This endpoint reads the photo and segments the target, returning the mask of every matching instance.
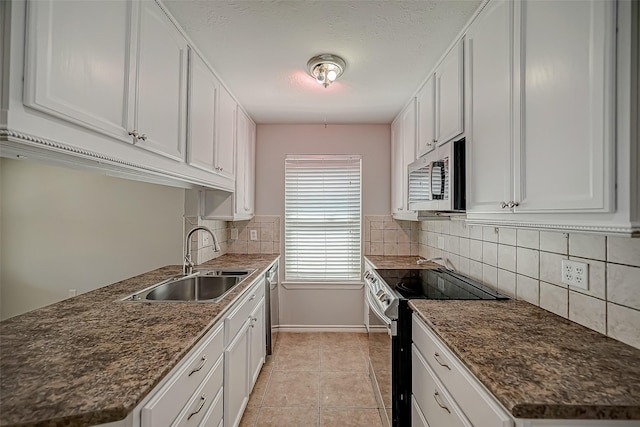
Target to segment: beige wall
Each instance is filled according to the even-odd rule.
[[[287,154],[350,154],[363,155],[363,215],[385,215],[390,213],[390,125],[326,125],[287,125],[257,125],[256,171],[256,214],[261,215],[284,215],[284,159]]]
[[[42,165],[26,161],[1,159],[0,166],[1,196],[1,282],[0,286],[1,304],[0,317],[4,319],[67,298],[69,289],[76,289],[79,294],[169,264],[180,264],[182,256],[184,190],[175,188],[109,177],[96,174]]]
[[[261,216],[276,215],[284,219],[284,159],[287,154],[351,154],[362,155],[363,161],[363,215],[388,215],[390,211],[390,125],[302,125],[257,125],[256,173],[256,213]],[[343,330],[364,327],[364,296],[362,287],[336,285],[333,289],[321,284],[308,284],[301,288],[286,283],[280,289],[280,324],[286,328],[310,328]],[[240,239],[235,244],[235,251],[243,247]],[[274,237],[279,245],[283,239]],[[280,233],[283,225],[279,220]]]

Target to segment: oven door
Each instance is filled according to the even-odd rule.
[[[365,286],[366,304],[368,308],[368,344],[370,364],[369,368],[371,381],[374,389],[377,405],[384,427],[390,427],[392,424],[392,331],[396,323],[383,314],[369,288]]]

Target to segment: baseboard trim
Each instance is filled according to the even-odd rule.
[[[367,331],[364,325],[281,325],[277,328],[279,332],[347,332],[366,333]]]

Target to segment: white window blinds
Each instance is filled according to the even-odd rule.
[[[285,263],[286,281],[345,281],[360,280],[361,264],[361,156],[328,156],[287,156],[285,163]]]

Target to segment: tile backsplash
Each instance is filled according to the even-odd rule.
[[[229,222],[228,228],[229,238],[229,253],[244,254],[280,254],[280,248],[281,223],[280,216],[274,215],[270,216],[263,215],[254,217],[254,218],[248,221],[243,221]],[[232,229],[236,229],[238,234],[237,239],[232,239],[233,235]],[[250,238],[253,230],[256,240]]]
[[[567,233],[486,226],[468,225],[458,220],[435,220],[416,223],[420,255],[426,258],[443,257],[458,271],[482,282],[488,286],[515,298],[529,302],[563,317],[631,345],[640,348],[640,239],[576,233]],[[588,264],[589,290],[566,285],[561,282],[561,264],[563,259],[574,260]]]
[[[418,238],[419,236],[419,227],[420,223],[412,221],[398,221],[393,219],[390,215],[386,216],[380,216],[369,215],[364,216],[363,231],[363,255],[419,255],[419,249]]]

